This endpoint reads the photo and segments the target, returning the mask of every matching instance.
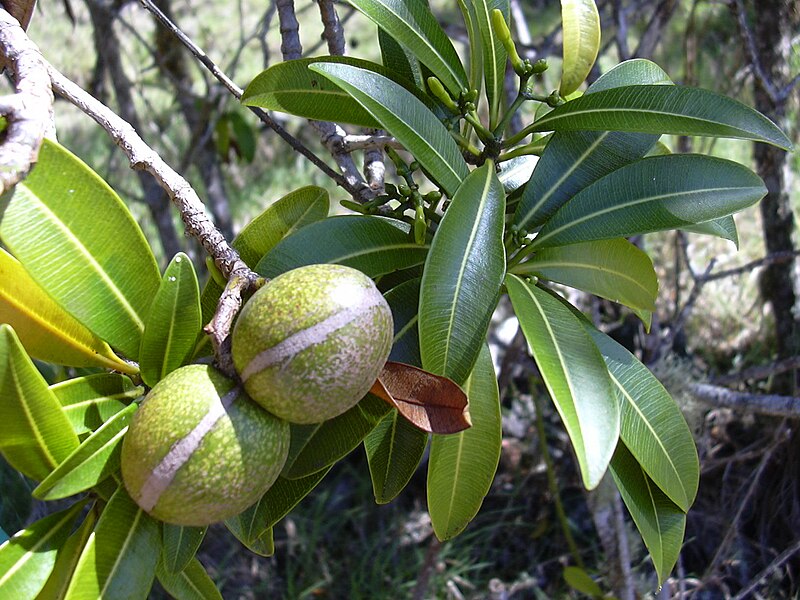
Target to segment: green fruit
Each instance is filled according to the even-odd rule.
[[[169,523],[188,526],[203,526],[235,516],[259,500],[277,478],[286,460],[289,446],[289,425],[263,410],[248,398],[241,387],[218,371],[208,365],[190,365],[172,372],[153,387],[136,413],[123,442],[121,461],[124,485],[139,506],[156,518]]]
[[[295,423],[316,423],[335,417],[353,407],[371,388],[387,359],[393,339],[393,322],[390,308],[372,281],[361,272],[346,266],[325,264],[301,267],[278,276],[253,295],[241,312],[233,332],[232,353],[235,366],[243,381],[248,394],[262,406],[279,417]]]

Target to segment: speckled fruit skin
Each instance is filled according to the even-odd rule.
[[[233,332],[232,351],[234,363],[249,395],[268,411],[291,422],[303,424],[316,423],[338,416],[354,406],[370,389],[388,358],[393,338],[393,322],[390,308],[371,280],[361,272],[346,266],[325,264],[301,267],[278,276],[253,295],[241,312]]]
[[[161,494],[153,508],[143,505],[142,489],[152,472],[163,460],[173,446],[195,429],[211,408],[221,412],[221,397],[233,398],[235,382],[208,365],[188,365],[170,373],[151,390],[136,413],[123,442],[121,461],[124,484],[132,498],[153,516],[165,522],[187,526],[203,526],[235,516],[257,501],[277,478],[285,462],[289,446],[289,428],[287,423],[266,412],[250,400],[241,389],[233,402],[202,438],[197,448],[177,470],[171,482]]]

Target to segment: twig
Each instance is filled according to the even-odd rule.
[[[708,274],[703,277],[704,282],[712,281],[729,277],[749,272],[758,267],[789,262],[800,256],[800,251],[795,250],[793,251],[785,251],[775,252],[756,260],[747,263],[741,266]]]
[[[3,65],[14,73],[15,85],[15,94],[0,97],[0,112],[7,120],[5,138],[0,146],[0,195],[10,189],[26,176],[37,159],[40,146],[45,136],[54,133],[53,116],[53,96],[47,73],[47,64],[38,48],[28,37],[16,19],[4,9],[0,7],[0,59]]]
[[[771,100],[775,104],[779,104],[779,93],[772,80],[765,71],[759,57],[755,42],[754,36],[748,25],[746,15],[746,11],[742,0],[733,0],[731,6],[736,17],[739,26],[740,32],[745,44],[749,58],[751,68],[754,75]]]
[[[688,389],[696,399],[717,407],[724,407],[771,416],[794,418],[800,417],[800,397],[738,392],[722,387],[709,384],[693,383],[688,385]]]
[[[441,549],[441,542],[434,536],[432,536],[425,557],[424,562],[420,571],[412,596],[413,600],[423,600],[427,591],[431,575],[435,568],[436,563],[436,559]]]
[[[151,0],[139,0],[143,7],[154,14],[161,24],[168,28],[195,57],[203,66],[211,72],[214,76],[239,101],[243,92],[206,54],[203,50],[159,10]],[[356,195],[357,191],[350,185],[343,176],[336,172],[320,158],[280,125],[265,111],[256,107],[248,107],[264,124],[276,133],[296,151],[304,156],[330,178],[352,195]]]
[[[732,600],[743,600],[750,597],[750,595],[761,582],[777,570],[800,550],[800,540],[797,540],[794,544],[785,550],[769,565],[753,578],[749,584],[735,596]]]
[[[795,356],[789,358],[777,361],[767,365],[762,365],[746,369],[739,372],[713,377],[711,380],[711,384],[722,385],[740,382],[748,380],[761,380],[766,379],[774,375],[783,373],[789,371],[800,369],[800,356]]]

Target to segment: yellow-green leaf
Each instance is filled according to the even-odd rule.
[[[594,0],[561,0],[563,41],[563,53],[562,76],[560,90],[561,96],[565,97],[575,91],[585,79],[591,70],[599,51],[601,34],[599,14]]]
[[[61,405],[76,434],[80,435],[89,431],[93,431],[112,416],[122,410],[133,400],[143,395],[144,388],[133,384],[129,378],[123,375],[111,373],[101,373],[72,379],[50,386],[50,390],[54,393]]]

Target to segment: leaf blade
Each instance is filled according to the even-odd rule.
[[[170,595],[178,600],[222,600],[222,596],[211,578],[198,559],[192,558],[182,571],[176,573],[169,571],[161,561],[156,568],[156,574],[159,582]]]
[[[194,557],[205,536],[207,528],[203,527],[196,527],[180,526],[164,523],[162,530],[162,542],[163,546],[160,566],[169,573],[176,574],[184,570],[189,563]]]
[[[599,14],[594,0],[561,0],[563,50],[562,75],[559,93],[562,97],[566,97],[576,91],[592,69],[599,51],[601,34]]]
[[[480,48],[482,52],[483,70],[485,89],[489,107],[490,129],[494,129],[498,124],[505,93],[505,74],[508,57],[505,48],[502,43],[497,37],[491,24],[491,16],[492,10],[499,10],[507,24],[510,18],[510,8],[508,0],[471,0],[475,10],[469,14],[474,14],[476,18],[476,24],[480,34],[481,40]]]

